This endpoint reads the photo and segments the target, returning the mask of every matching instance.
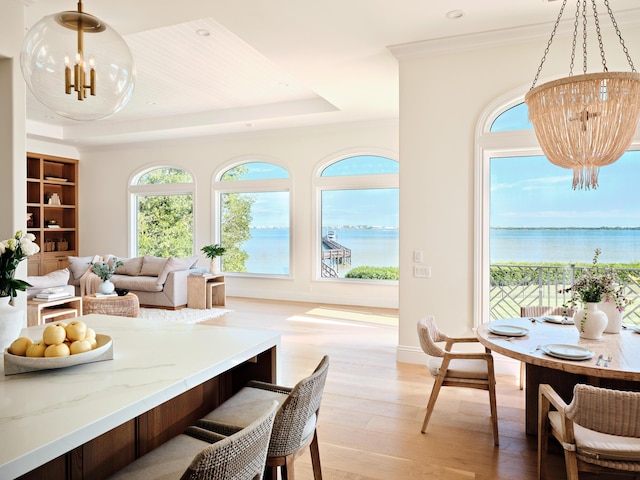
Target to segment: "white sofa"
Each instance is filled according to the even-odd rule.
[[[164,258],[147,255],[139,257],[127,258],[116,257],[112,255],[102,256],[96,256],[89,257],[68,257],[71,274],[68,283],[75,286],[77,295],[83,295],[95,292],[101,280],[91,272],[91,264],[100,261],[106,261],[113,262],[117,258],[123,262],[115,271],[111,281],[118,288],[125,289],[137,295],[141,306],[145,306],[176,309],[187,305],[187,278],[190,274],[206,270],[196,267],[198,257],[180,258],[173,257]]]

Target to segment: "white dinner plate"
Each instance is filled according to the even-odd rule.
[[[525,328],[517,326],[507,325],[490,325],[488,328],[489,332],[497,335],[510,336],[524,336],[528,334],[529,330]]]
[[[574,321],[572,317],[568,316],[554,315],[543,316],[543,320],[550,323],[573,325]]]
[[[594,356],[594,352],[584,348],[575,345],[553,344],[541,346],[542,351],[551,356],[563,359],[572,360],[584,360],[592,358]]]

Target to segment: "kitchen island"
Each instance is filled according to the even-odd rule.
[[[200,325],[186,325],[105,315],[92,314],[79,318],[98,333],[111,336],[113,343],[113,359],[65,368],[4,376],[3,370],[0,381],[0,478],[11,478],[92,479],[104,478],[176,435],[230,396],[250,379],[276,382],[276,351],[280,343],[279,335],[271,331]],[[43,326],[30,328],[23,332],[34,339],[40,338]]]

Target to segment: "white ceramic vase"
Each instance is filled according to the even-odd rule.
[[[580,338],[591,339],[600,339],[608,323],[608,318],[606,314],[598,308],[599,303],[587,302],[585,308],[577,310],[573,317],[575,325],[579,332]]]
[[[216,275],[220,273],[220,257],[215,257],[211,259],[210,266],[210,272]]]
[[[115,289],[115,285],[109,280],[105,280],[100,284],[98,288],[98,292],[104,294],[108,294],[113,293]]]
[[[623,313],[618,310],[614,301],[609,299],[605,299],[599,303],[599,309],[606,314],[608,319],[608,323],[603,333],[620,333],[622,326],[622,321]]]
[[[10,304],[10,296],[0,297],[0,352],[9,347],[14,340],[20,336],[21,331],[24,326],[24,311],[11,305]]]

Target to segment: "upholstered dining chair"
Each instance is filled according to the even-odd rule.
[[[520,316],[524,318],[535,317],[542,317],[548,315],[564,315],[572,317],[574,313],[573,309],[560,306],[561,307],[557,307],[534,305],[536,306],[520,306]],[[523,391],[524,385],[526,363],[521,361],[520,366],[519,388]]]
[[[626,473],[640,479],[640,423],[637,419],[640,415],[640,392],[632,392],[607,389],[578,383],[574,388],[573,400],[568,404],[547,384],[540,384],[539,389],[538,459],[539,479],[546,479],[547,452],[549,432],[559,441],[564,451],[567,480],[578,480],[579,470],[598,474],[613,473]]]
[[[275,419],[267,455],[267,478],[277,479],[277,471],[280,467],[282,480],[295,480],[294,460],[309,447],[310,448],[314,480],[322,480],[321,468],[316,427],[329,365],[329,357],[325,355],[311,375],[301,380],[293,387],[286,387],[253,380],[232,397],[195,424],[207,430],[211,424],[223,423],[229,425],[242,426],[255,416],[255,410],[274,400],[280,403]]]
[[[428,369],[435,379],[428,403],[426,413],[421,432],[425,433],[440,390],[442,386],[454,386],[487,390],[489,394],[490,406],[493,430],[494,444],[498,447],[499,441],[495,386],[495,378],[493,358],[489,350],[485,349],[485,352],[471,353],[460,353],[451,351],[454,344],[459,343],[479,342],[475,337],[465,337],[457,338],[449,337],[438,329],[433,316],[427,316],[419,321],[417,326],[419,339],[422,349],[429,357],[427,364]],[[439,346],[441,342],[445,343],[444,350]]]
[[[222,424],[209,423],[208,430],[193,426],[187,428],[183,434],[177,436],[141,457],[114,475],[109,479],[139,480],[259,480],[263,478],[267,451],[274,419],[278,404],[275,400],[251,423],[242,429]]]

